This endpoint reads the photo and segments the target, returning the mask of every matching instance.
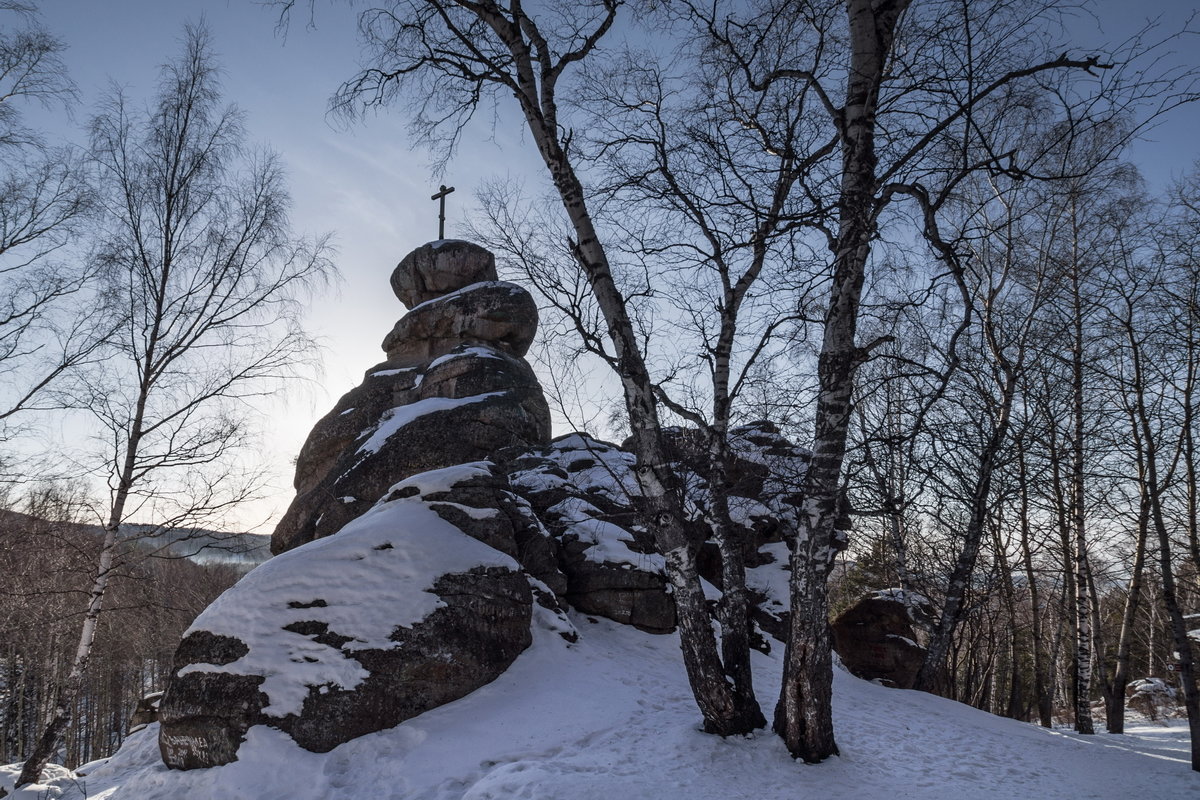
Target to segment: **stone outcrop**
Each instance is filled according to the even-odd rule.
[[[671,632],[675,625],[675,606],[668,593],[663,557],[656,552],[652,537],[640,523],[635,504],[639,494],[633,470],[633,456],[611,444],[580,434],[569,434],[512,461],[510,479],[513,489],[525,497],[557,542],[559,564],[566,578],[563,599],[576,609],[657,633]]]
[[[393,290],[409,309],[382,342],[386,356],[315,425],[296,462],[296,496],[271,538],[274,557],[248,574],[195,619],[176,652],[173,672],[158,709],[161,757],[170,768],[190,769],[232,762],[250,727],[264,725],[283,731],[302,747],[320,753],[464,696],[498,677],[532,641],[533,630],[576,638],[563,604],[655,633],[673,631],[677,620],[662,557],[643,515],[632,453],[581,433],[549,440],[549,409],[525,356],[537,329],[537,309],[528,291],[498,280],[492,255],[470,243],[449,240],[423,245],[404,259],[390,278]],[[735,535],[744,542],[748,581],[761,628],[781,632],[787,601],[787,548],[782,533],[794,524],[797,494],[809,457],[764,422],[732,430],[730,471],[719,495],[727,498]],[[675,430],[667,437],[708,597],[720,598],[720,570],[712,540],[713,499],[707,447],[695,431]]]
[[[129,727],[129,734],[159,721],[159,708],[163,694],[163,691],[150,693],[144,696],[139,700],[131,717]]]
[[[911,688],[924,659],[925,649],[919,642],[935,612],[929,601],[919,594],[898,589],[889,589],[868,593],[840,614],[832,623],[833,646],[846,668],[857,677],[900,688]]]
[[[511,489],[526,498],[557,544],[559,564],[566,577],[565,600],[576,609],[660,634],[675,628],[675,608],[667,587],[664,562],[639,512],[641,494],[634,474],[634,455],[612,444],[575,432],[509,461]],[[790,444],[771,424],[760,422],[731,430],[731,446],[735,455],[727,499],[737,537],[744,543],[747,583],[753,599],[755,617],[763,631],[781,639],[788,605],[787,548],[781,537],[795,512],[799,486],[808,464],[809,452]],[[718,595],[721,585],[719,560],[711,536],[711,494],[705,475],[706,448],[696,432],[677,428],[668,437],[698,556],[701,575],[712,585],[710,594]]]
[[[519,551],[508,523],[458,527],[444,518],[448,507],[470,520],[490,520],[496,512],[486,487],[494,475],[491,464],[484,462],[419,474],[395,486],[379,504],[335,534],[278,555],[244,577],[196,619],[176,652],[173,675],[160,706],[160,751],[167,766],[180,769],[215,766],[233,761],[249,727],[262,724],[287,732],[301,747],[321,753],[358,736],[395,726],[406,719],[463,696],[496,678],[529,644],[533,597],[530,581],[511,554]],[[452,505],[440,499],[449,494],[455,498]]]
[[[1162,678],[1148,677],[1129,682],[1126,687],[1126,705],[1128,709],[1139,714],[1152,721],[1174,717],[1186,716],[1186,712],[1182,709],[1177,690],[1166,683]]]
[[[252,725],[267,725],[284,731],[305,749],[324,752],[352,738],[387,727],[466,694],[495,679],[530,642],[535,602],[545,628],[573,636],[556,599],[568,589],[558,564],[557,546],[526,500],[511,491],[505,474],[489,458],[542,445],[549,439],[549,413],[539,385],[524,357],[537,328],[537,313],[532,297],[518,286],[497,281],[492,254],[466,242],[442,241],[421,247],[403,260],[391,277],[396,294],[410,309],[383,341],[387,360],[373,368],[314,428],[297,459],[295,499],[271,537],[275,557],[247,575],[197,618],[176,652],[174,671],[160,706],[160,750],[167,766],[185,769],[229,763]]]
[[[397,480],[428,470],[485,459],[506,448],[537,446],[549,439],[549,412],[538,381],[524,358],[538,325],[534,299],[520,286],[497,281],[493,257],[485,250],[467,242],[446,241],[425,245],[406,257],[394,271],[391,282],[401,300],[412,307],[382,343],[388,359],[367,371],[363,383],[343,396],[331,411],[316,424],[297,458],[295,485],[297,495],[272,535],[272,552],[278,553],[333,533],[370,508]]]
[[[390,283],[395,295],[409,309],[427,301],[450,293],[471,284],[498,280],[494,256],[484,248],[464,240],[439,240],[421,246],[406,256],[392,273]]]

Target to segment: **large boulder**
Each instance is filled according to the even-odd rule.
[[[923,628],[929,624],[935,612],[929,601],[919,594],[898,589],[888,589],[868,593],[836,617],[832,624],[833,646],[846,668],[857,677],[900,688],[912,688],[925,656],[925,649],[917,640],[923,637]]]
[[[160,749],[166,765],[183,770],[232,762],[248,728],[264,724],[285,731],[303,748],[321,753],[357,736],[393,726],[420,713],[463,696],[494,679],[529,645],[532,595],[529,579],[510,555],[517,545],[496,526],[487,532],[487,544],[446,519],[437,509],[457,484],[485,483],[494,473],[486,462],[420,474],[395,486],[375,508],[345,526],[336,536],[322,538],[279,555],[252,571],[201,614],[187,632],[176,654],[173,674],[160,707]],[[455,495],[455,504],[471,518],[486,518],[496,509],[463,504],[466,496]]]
[[[417,306],[399,320],[381,344],[391,363],[418,363],[438,357],[464,344],[479,344],[492,345],[518,357],[527,353],[536,333],[538,318],[536,305],[531,295],[521,287],[508,282],[495,281],[473,284],[448,295],[432,299]]]
[[[418,368],[395,370],[385,363],[369,371],[362,385],[343,396],[334,409],[317,423],[297,458],[295,487],[297,495],[272,534],[272,551],[278,553],[336,531],[369,508],[398,480],[421,472],[484,459],[505,448],[535,444],[549,438],[549,412],[536,377],[525,361],[498,350],[469,346]]]
[[[494,256],[484,248],[464,240],[438,240],[419,247],[407,255],[395,268],[390,280],[393,291],[405,306],[410,309],[427,301],[458,290],[474,283],[498,280]]]
[[[1126,704],[1128,709],[1152,721],[1185,715],[1180,706],[1177,690],[1166,683],[1163,679],[1155,677],[1147,677],[1130,682],[1126,688]]]

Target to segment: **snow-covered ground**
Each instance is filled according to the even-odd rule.
[[[834,713],[842,755],[817,766],[791,761],[776,736],[724,740],[697,732],[698,718],[687,689],[674,636],[652,636],[622,625],[575,615],[581,641],[569,646],[551,631],[536,629],[534,643],[501,678],[471,695],[386,731],[359,738],[323,755],[306,752],[281,733],[264,727],[252,728],[235,764],[187,772],[168,771],[159,761],[156,725],[133,735],[115,757],[83,767],[73,780],[63,770],[52,784],[28,787],[15,797],[105,800],[336,800],[347,798],[423,800],[732,800],[780,800],[798,798],[871,800],[1007,798],[1125,798],[1132,800],[1200,797],[1200,775],[1188,769],[1187,727],[1134,726],[1127,735],[1083,737],[1000,718],[927,694],[887,689],[837,671]],[[778,657],[756,657],[758,689],[766,709],[773,704]],[[15,770],[4,768],[0,787],[10,789]]]

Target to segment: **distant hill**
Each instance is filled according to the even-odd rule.
[[[253,567],[270,557],[270,536],[263,534],[218,531],[196,528],[182,528],[156,532],[153,525],[122,525],[123,538],[137,538],[144,546],[156,549],[164,549],[171,555],[188,558],[199,563],[229,563]]]
[[[137,546],[160,555],[185,558],[200,563],[227,563],[250,569],[270,557],[270,536],[263,534],[218,531],[199,528],[177,528],[158,531],[157,526],[146,524],[126,524],[121,527],[121,538],[136,542]],[[45,529],[52,525],[101,536],[102,526],[70,522],[52,522],[19,512],[0,509],[0,531]]]

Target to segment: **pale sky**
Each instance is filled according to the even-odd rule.
[[[248,112],[246,126],[252,140],[269,144],[282,155],[290,177],[295,231],[311,234],[333,231],[343,278],[340,291],[318,299],[307,322],[324,340],[324,377],[306,390],[295,387],[271,414],[273,423],[265,438],[268,456],[278,464],[278,497],[247,512],[246,524],[279,516],[291,498],[292,460],[312,425],[383,356],[378,344],[404,310],[388,288],[388,275],[398,260],[417,245],[436,237],[436,204],[428,199],[440,182],[431,174],[426,154],[410,149],[402,113],[394,109],[347,128],[332,125],[325,115],[329,95],[359,67],[354,12],[370,4],[317,1],[316,29],[308,29],[302,12],[283,39],[275,30],[275,13],[251,0],[39,0],[43,25],[68,45],[65,60],[82,98],[72,120],[62,113],[30,115],[29,120],[56,137],[77,140],[97,100],[112,80],[126,88],[132,98],[150,98],[160,64],[177,54],[184,22],[206,19],[224,75],[225,98]],[[457,189],[448,202],[448,236],[473,204],[473,193],[483,180],[508,176],[543,178],[530,142],[516,131],[494,130],[485,121],[472,129],[443,180]],[[1200,157],[1200,109],[1192,107],[1160,127],[1134,153],[1154,189]],[[1198,4],[1181,0],[1103,0],[1096,6],[1103,34],[1091,20],[1081,20],[1080,39],[1091,41],[1118,40],[1149,18],[1160,16],[1177,27]],[[1195,37],[1183,46],[1200,55],[1200,43]]]

